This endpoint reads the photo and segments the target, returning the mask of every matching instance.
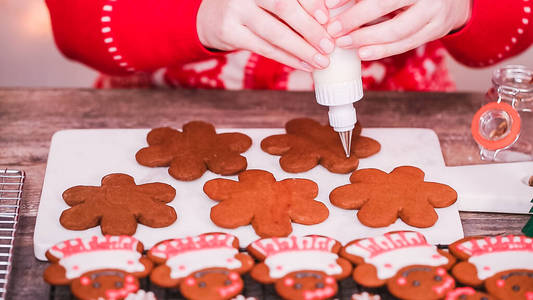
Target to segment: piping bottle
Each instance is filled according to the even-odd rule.
[[[315,89],[315,96],[318,104],[330,107],[328,113],[330,126],[340,135],[341,142],[347,157],[350,157],[352,132],[357,120],[356,113],[353,103],[361,99],[363,95],[361,72],[361,62],[356,49],[346,49],[335,47],[334,51],[329,55],[330,63],[327,68],[320,70],[316,70],[312,73]],[[334,17],[354,5],[354,1],[350,1],[341,7],[329,10],[330,17]]]

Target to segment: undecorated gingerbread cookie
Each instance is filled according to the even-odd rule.
[[[506,236],[484,237],[468,237],[455,242],[449,246],[450,252],[462,261],[453,267],[452,273],[458,281],[464,284],[476,287],[484,285],[488,292],[500,299],[530,299],[526,296],[533,297],[533,239],[525,236],[505,235]],[[518,298],[520,294],[523,298]]]
[[[72,293],[79,299],[124,299],[131,293],[135,293],[139,288],[139,278],[146,277],[152,269],[152,262],[147,258],[142,256],[143,246],[138,240],[129,236],[94,236],[87,238],[78,238],[69,240],[56,244],[45,253],[51,264],[44,272],[45,281],[53,285],[70,285]]]
[[[437,249],[436,246],[428,244],[425,238],[421,233],[409,231],[401,231],[397,232],[392,232],[379,236],[355,240],[350,242],[344,246],[340,252],[341,256],[353,262],[356,266],[353,273],[353,277],[356,282],[364,286],[373,288],[382,286],[402,268],[412,265],[422,265],[438,267],[449,269],[455,262],[455,258],[445,251]]]
[[[271,173],[261,170],[248,170],[239,174],[238,181],[223,179],[214,179],[205,183],[203,190],[211,199],[221,202],[212,208],[210,216],[212,221],[218,226],[225,228],[234,228],[251,224],[259,237],[288,236],[292,231],[291,222],[308,225],[322,223],[329,216],[329,209],[322,203],[314,199],[318,194],[318,187],[313,181],[305,179],[286,179],[278,182]]]
[[[402,268],[398,271],[395,276],[388,280],[387,287],[390,293],[394,296],[400,299],[419,300],[431,300],[444,299],[448,292],[454,289],[455,285],[455,281],[447,272],[443,267],[434,267],[422,265],[413,265]]]
[[[387,173],[377,169],[364,169],[355,171],[350,177],[351,183],[334,189],[329,196],[332,204],[343,209],[353,209],[358,210],[357,217],[362,224],[371,227],[385,227],[391,225],[399,218],[408,225],[421,228],[431,227],[437,221],[438,216],[434,208],[441,208],[451,206],[457,199],[457,192],[445,184],[424,181],[424,172],[418,168],[411,166],[396,167],[392,172]]]
[[[63,194],[63,199],[71,208],[63,211],[60,217],[60,222],[63,227],[72,230],[85,230],[100,225],[103,234],[114,235],[133,235],[136,231],[137,223],[156,228],[169,226],[178,218],[175,209],[165,204],[175,199],[176,191],[172,186],[162,183],[151,183],[136,185],[134,179],[130,175],[116,173],[107,175],[101,179],[101,186],[77,186],[67,189]]]
[[[276,292],[284,299],[298,300],[315,299],[329,299],[337,293],[338,288],[337,281],[349,276],[352,268],[348,261],[338,256],[338,252],[341,247],[340,243],[333,239],[320,236],[311,236],[301,237],[292,236],[284,238],[269,238],[257,240],[248,246],[247,251],[262,262],[252,268],[251,277],[264,284],[274,283]]]
[[[138,151],[135,157],[139,164],[150,167],[169,167],[168,171],[171,176],[179,180],[189,181],[199,178],[208,170],[221,175],[234,175],[246,169],[248,160],[240,154],[244,152],[253,144],[251,138],[241,133],[227,133],[217,134],[213,125],[199,121],[193,121],[184,125],[182,131],[166,127],[154,129],[148,133],[147,138],[148,146]]]
[[[357,123],[352,133],[351,156],[347,158],[340,140],[339,135],[333,128],[327,125],[322,125],[318,122],[311,119],[302,118],[289,121],[285,126],[286,134],[269,136],[261,142],[261,148],[266,152],[273,155],[280,155],[280,165],[283,170],[292,173],[304,172],[309,170],[320,164],[331,172],[336,173],[348,173],[356,169],[359,163],[359,158],[364,158],[379,152],[380,148],[380,144],[373,139],[361,136],[361,126]]]
[[[148,253],[149,258],[158,264],[150,276],[151,281],[162,287],[179,287],[182,295],[189,299],[210,299],[215,300],[230,299],[238,295],[243,290],[243,282],[240,275],[250,270],[254,263],[252,258],[247,254],[238,252],[238,239],[232,235],[221,233],[208,233],[201,235],[163,241],[152,247]]]

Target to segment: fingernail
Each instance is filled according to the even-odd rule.
[[[320,42],[320,48],[327,54],[333,52],[334,46],[334,44],[328,39],[327,38],[323,38]]]
[[[313,58],[315,63],[320,67],[323,68],[327,67],[329,64],[329,60],[326,56],[316,53]]]
[[[341,37],[336,40],[336,45],[340,47],[344,47],[352,45],[353,42],[351,37],[347,35],[348,36],[345,36]]]
[[[328,8],[332,8],[333,7],[339,3],[339,0],[326,0],[326,5]]]
[[[361,59],[371,59],[375,52],[370,49],[364,48],[361,49],[360,48],[358,52]]]
[[[338,21],[336,21],[327,26],[327,30],[329,34],[333,36],[340,32],[342,30],[342,26],[340,22]]]
[[[314,14],[315,19],[322,25],[328,22],[328,18],[326,14],[321,10],[316,10]]]
[[[300,62],[300,63],[302,67],[302,69],[303,69],[308,72],[312,72],[314,70],[312,66],[311,66],[307,63],[303,61]]]

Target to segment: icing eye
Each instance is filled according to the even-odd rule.
[[[296,283],[294,286],[294,288],[298,290],[302,288],[302,284],[300,283]]]
[[[397,283],[400,285],[405,285],[407,282],[405,278],[404,277],[400,277],[399,279],[398,277]]]
[[[85,277],[81,277],[80,281],[82,285],[84,285],[85,286],[90,284],[91,280],[87,277],[83,276]]]
[[[224,281],[224,285],[227,286],[231,285],[232,281],[228,279]]]
[[[316,288],[320,289],[324,288],[324,284],[320,282],[318,283],[316,283],[315,286]]]
[[[123,283],[119,281],[116,281],[114,285],[116,288],[122,288],[123,287]]]
[[[420,282],[417,280],[413,280],[412,285],[412,286],[416,287],[420,286]]]
[[[191,286],[195,285],[196,281],[191,277],[190,277],[186,279],[185,282],[187,285]]]
[[[285,286],[292,286],[294,284],[294,280],[291,278],[286,278],[284,281]]]
[[[520,286],[518,285],[513,285],[512,288],[512,290],[516,292],[520,291]]]
[[[101,284],[98,282],[94,282],[92,285],[93,288],[97,289],[101,287]]]
[[[206,287],[206,283],[202,281],[198,283],[198,287],[202,288]]]
[[[434,275],[434,280],[437,281],[442,281],[442,277],[438,275],[436,275],[435,277]]]

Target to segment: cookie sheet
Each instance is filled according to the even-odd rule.
[[[143,242],[147,249],[161,240],[209,232],[225,232],[237,235],[243,248],[258,238],[250,225],[229,230],[218,227],[210,219],[210,208],[218,203],[202,193],[205,181],[222,176],[207,172],[199,179],[189,182],[178,181],[168,175],[167,168],[151,168],[139,165],[135,159],[135,153],[147,144],[145,138],[150,129],[85,129],[81,130],[65,130],[55,133],[52,139],[34,235],[34,252],[37,259],[46,260],[45,251],[56,243],[67,239],[101,234],[100,226],[82,231],[71,231],[63,228],[59,222],[60,213],[68,208],[61,196],[64,190],[75,185],[99,185],[102,177],[111,173],[125,173],[133,176],[137,184],[153,182],[162,182],[172,185],[177,191],[177,197],[169,204],[176,209],[178,220],[169,227],[157,229],[139,225],[134,236]],[[395,230],[417,230],[425,235],[431,244],[448,244],[463,237],[463,231],[456,203],[450,207],[435,209],[440,217],[432,228],[418,229],[407,225],[400,220],[385,228],[369,228],[359,223],[354,210],[344,210],[332,205],[329,200],[329,193],[336,187],[349,183],[349,174],[332,174],[320,165],[305,173],[292,174],[283,171],[278,164],[279,157],[267,154],[260,149],[260,141],[269,135],[285,133],[284,129],[217,129],[218,133],[238,131],[249,135],[253,141],[252,147],[243,154],[248,160],[248,169],[264,169],[274,174],[277,180],[289,178],[306,178],[315,181],[319,187],[318,201],[322,201],[330,211],[329,218],[322,223],[310,226],[293,224],[293,235],[319,234],[335,238],[344,244],[354,239],[372,236]],[[361,134],[375,139],[382,144],[381,151],[376,155],[360,160],[359,168],[378,168],[388,173],[397,166],[412,165],[421,168],[426,174],[426,180],[447,183],[443,178],[445,165],[437,136],[432,130],[411,128],[367,128]],[[236,176],[224,177],[236,180]]]

